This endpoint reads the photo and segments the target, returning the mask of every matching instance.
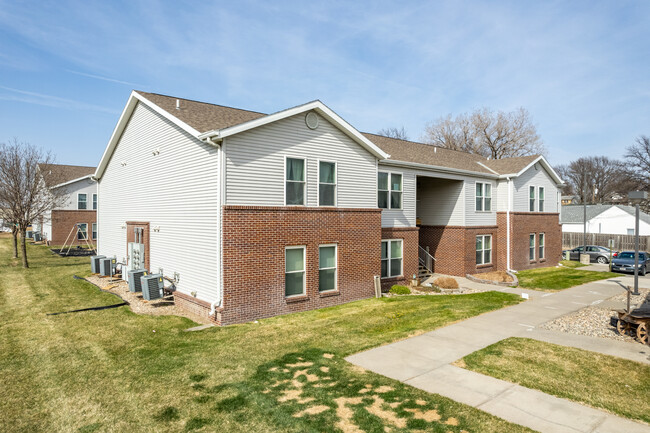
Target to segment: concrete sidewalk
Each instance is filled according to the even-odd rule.
[[[621,292],[620,278],[596,282],[554,293],[530,292],[531,300],[518,305],[491,312],[408,339],[350,356],[346,360],[362,367],[432,393],[436,393],[478,408],[507,420],[542,432],[629,433],[650,433],[650,426],[632,421],[514,384],[450,365],[454,361],[496,342],[512,336],[527,337],[621,357],[650,365],[650,348],[639,344],[588,338],[538,329],[540,325],[559,316],[602,301]],[[498,290],[514,292],[519,289],[507,289],[494,287]]]

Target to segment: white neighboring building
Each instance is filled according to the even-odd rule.
[[[587,205],[587,233],[599,234],[634,235],[635,221],[635,208],[631,206],[619,205]],[[562,225],[562,232],[567,233],[583,233],[584,210],[582,205],[570,205],[561,207],[560,221]],[[650,215],[640,212],[639,233],[642,236],[650,236]]]

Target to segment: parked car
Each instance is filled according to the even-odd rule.
[[[617,257],[618,252],[612,251],[606,247],[591,245],[586,246],[586,254],[590,254],[590,262],[595,262],[603,264],[609,263],[610,253],[613,258]],[[563,255],[568,251],[570,252],[570,260],[579,260],[582,253],[583,255],[584,247],[582,246],[570,250],[563,251]]]
[[[635,255],[635,251],[625,251],[620,253],[617,257],[612,260],[612,271],[617,272],[634,272]],[[638,264],[639,274],[645,276],[647,271],[648,264],[650,263],[650,256],[645,252],[639,252]]]

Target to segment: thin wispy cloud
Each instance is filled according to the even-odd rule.
[[[73,110],[89,110],[113,114],[119,114],[118,110],[74,100],[30,91],[12,88],[0,85],[0,89],[11,93],[4,95],[0,94],[0,99],[10,101],[20,102],[43,106]]]
[[[145,85],[127,81],[120,80],[108,77],[97,75],[66,69],[66,72],[86,77],[113,83],[120,84],[132,87],[145,87]]]

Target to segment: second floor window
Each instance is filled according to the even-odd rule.
[[[545,191],[544,187],[539,187],[538,192],[538,211],[540,212],[544,212]]]
[[[336,163],[320,161],[319,164],[319,206],[336,206]]]
[[[378,207],[384,209],[402,209],[402,174],[394,173],[378,172]]]
[[[79,193],[78,196],[78,210],[86,210],[87,208],[87,194],[83,193]]]
[[[286,172],[285,176],[286,180],[285,193],[285,205],[305,205],[305,159],[286,158]]]
[[[535,203],[536,199],[535,188],[534,186],[530,186],[529,189],[529,211],[534,213],[535,209]]]
[[[491,184],[487,183],[476,182],[476,211],[491,211]]]
[[[94,194],[92,195],[93,199],[93,210],[97,210],[97,194]]]

